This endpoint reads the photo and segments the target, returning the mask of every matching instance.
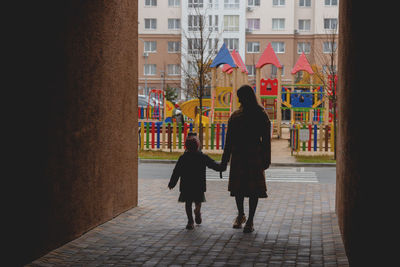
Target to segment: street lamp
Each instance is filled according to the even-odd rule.
[[[148,64],[147,65],[148,61],[148,52],[145,52],[144,50],[143,56],[145,60],[145,66],[144,70],[146,70],[145,69]],[[149,93],[147,91],[147,76],[145,72],[144,71],[145,80],[145,94]],[[141,39],[143,38],[137,38],[143,42],[143,45],[145,51],[145,40]]]

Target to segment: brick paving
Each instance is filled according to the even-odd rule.
[[[349,266],[341,239],[335,212],[335,184],[267,182],[269,199],[260,199],[254,222],[255,232],[248,234],[243,233],[241,229],[233,229],[232,225],[236,212],[234,198],[230,197],[227,191],[227,181],[207,181],[208,192],[206,194],[207,202],[203,203],[202,213],[203,223],[191,231],[185,229],[186,223],[184,204],[176,202],[179,194],[177,187],[170,192],[167,188],[167,179],[139,179],[139,207],[130,210],[102,225],[95,228],[79,238],[51,252],[26,266]],[[245,213],[248,209],[247,199],[245,199]]]

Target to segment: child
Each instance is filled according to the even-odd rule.
[[[185,208],[188,219],[186,229],[190,230],[194,229],[194,225],[192,211],[192,202],[195,202],[195,208],[194,212],[195,216],[195,221],[198,225],[202,223],[200,208],[201,210],[201,202],[205,202],[205,197],[204,193],[206,190],[206,166],[217,171],[222,171],[222,166],[208,156],[199,151],[200,142],[196,134],[190,133],[185,142],[186,150],[183,155],[180,156],[173,171],[168,187],[170,189],[174,188],[179,178],[180,178],[180,195],[178,201],[181,202],[185,202]]]

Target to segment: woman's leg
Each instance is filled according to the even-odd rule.
[[[233,226],[233,228],[237,229],[242,227],[242,225],[246,220],[244,213],[244,196],[235,196],[236,204],[238,211],[238,215],[235,220]]]
[[[244,197],[242,196],[235,196],[236,205],[237,207],[239,216],[243,216],[244,214]]]
[[[249,223],[253,223],[253,221],[256,210],[258,203],[258,197],[250,197],[249,200],[249,216],[247,222]]]

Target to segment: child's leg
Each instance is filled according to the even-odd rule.
[[[185,206],[185,208],[188,220],[188,223],[193,223],[192,205],[192,201],[186,201]]]
[[[201,215],[200,209],[201,211],[201,202],[195,202],[195,211],[194,209],[195,216],[195,220],[196,224],[201,224],[202,220]]]
[[[195,202],[195,208],[194,212],[197,213],[199,213],[201,209],[201,202]]]

